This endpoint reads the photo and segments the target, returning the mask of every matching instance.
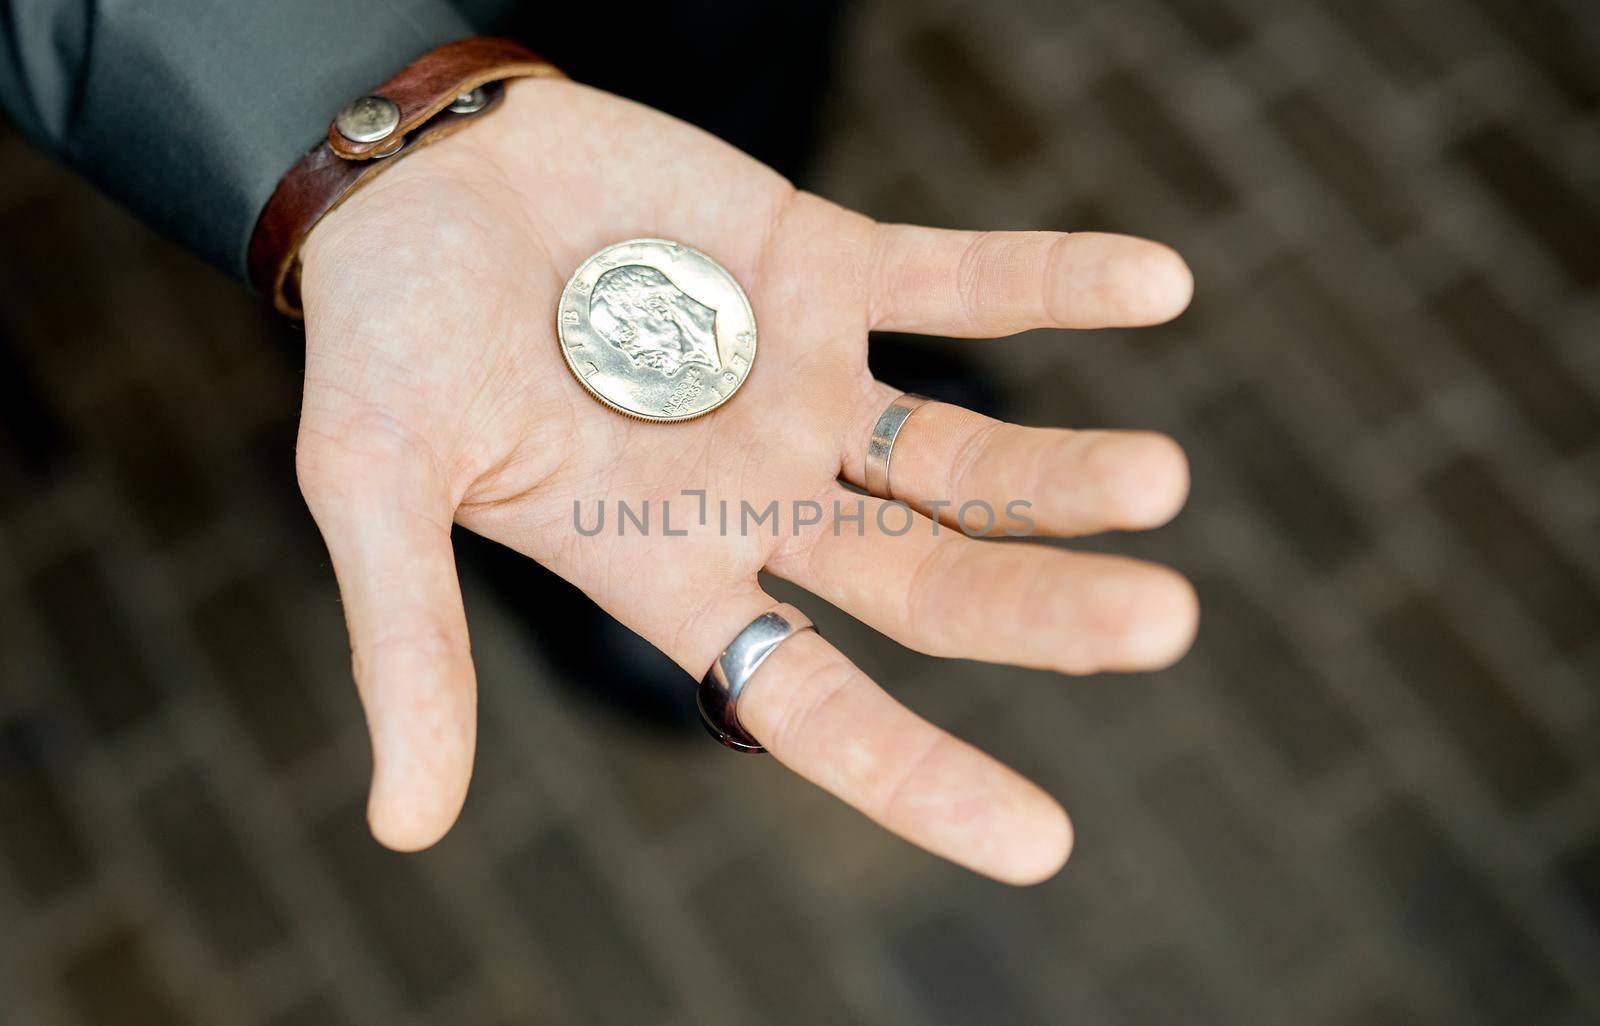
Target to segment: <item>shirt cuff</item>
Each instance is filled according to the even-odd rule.
[[[244,279],[246,250],[255,221],[283,174],[324,137],[329,120],[343,104],[380,84],[427,50],[475,34],[463,17],[443,0],[268,0],[246,3],[188,0],[125,2],[90,3],[92,23],[82,34],[76,64],[68,53],[59,64],[74,79],[68,88],[50,88],[47,69],[34,60],[31,127],[45,145],[150,224],[235,277]],[[58,51],[63,34],[59,25],[49,32]]]

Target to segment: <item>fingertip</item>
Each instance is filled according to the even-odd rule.
[[[1163,323],[1181,315],[1192,302],[1195,286],[1193,272],[1185,260],[1173,248],[1157,243],[1151,243],[1152,253],[1146,258],[1148,265],[1144,273],[1147,282],[1146,313],[1150,324]]]
[[[397,816],[379,804],[369,801],[368,816],[368,825],[374,839],[386,848],[399,853],[414,853],[428,849],[441,840],[446,831],[440,830],[409,817]]]
[[[1128,657],[1139,667],[1153,671],[1167,668],[1178,662],[1191,648],[1197,636],[1200,613],[1199,598],[1193,585],[1184,575],[1162,567],[1164,580],[1160,586],[1149,588],[1127,639]]]
[[[1076,676],[1106,671],[1123,672],[1155,671],[1175,664],[1190,649],[1198,630],[1199,604],[1193,585],[1181,573],[1161,565],[1108,557],[1107,571],[1096,576],[1082,610],[1081,629],[1068,636],[1085,639],[1084,643],[1065,646],[1055,667],[1061,672]]]
[[[1060,326],[1081,328],[1146,326],[1169,321],[1185,311],[1193,295],[1194,278],[1187,264],[1175,250],[1163,244],[1138,237],[1106,233],[1082,232],[1064,236],[1057,265],[1055,320]]]
[[[1192,300],[1194,289],[1193,274],[1184,259],[1171,247],[1153,241],[1129,237],[1123,249],[1122,259],[1108,262],[1108,273],[1112,276],[1108,287],[1115,297],[1110,305],[1121,313],[1123,323],[1129,326],[1146,326],[1168,322],[1183,313]]]
[[[1101,435],[1089,456],[1095,475],[1102,483],[1106,501],[1114,512],[1114,524],[1127,529],[1148,529],[1161,526],[1176,516],[1186,502],[1190,486],[1189,464],[1183,449],[1171,437],[1155,432],[1119,432]]]
[[[399,703],[390,709],[391,715],[373,722],[374,767],[367,816],[373,837],[388,848],[404,852],[419,851],[439,842],[455,823],[465,803],[474,760],[475,724],[471,710],[433,707],[420,703]]]
[[[1047,881],[1059,873],[1069,859],[1074,847],[1075,835],[1071,820],[1058,802],[1039,792],[1039,808],[1032,818],[1036,821],[1012,851],[1005,865],[996,867],[995,878],[1005,883],[1017,886],[1033,886]]]
[[[417,852],[428,848],[440,841],[455,823],[464,804],[465,787],[457,793],[426,784],[417,789],[386,774],[380,773],[375,776],[368,803],[367,818],[372,835],[381,845],[398,852]]]

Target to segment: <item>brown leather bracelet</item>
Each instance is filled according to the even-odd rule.
[[[316,224],[351,194],[393,163],[394,158],[451,134],[492,111],[503,99],[505,79],[520,77],[564,77],[558,69],[514,41],[489,37],[476,37],[447,44],[423,55],[371,94],[348,103],[330,123],[327,136],[282,178],[258,218],[249,244],[247,262],[251,281],[283,314],[298,319],[303,316],[299,296],[300,247]]]

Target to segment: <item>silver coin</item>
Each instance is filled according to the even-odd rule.
[[[610,245],[589,257],[577,268],[563,291],[556,316],[561,352],[577,380],[599,401],[622,414],[653,421],[681,421],[704,415],[726,402],[741,387],[751,371],[757,348],[756,320],[743,289],[726,269],[703,253],[679,243],[657,239],[634,239]]]

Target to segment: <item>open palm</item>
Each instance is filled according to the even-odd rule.
[[[402,850],[430,845],[453,823],[468,788],[475,734],[475,681],[449,535],[456,522],[556,571],[698,678],[746,623],[773,605],[755,579],[761,569],[793,581],[903,643],[925,652],[1081,673],[1163,666],[1187,649],[1197,620],[1192,590],[1175,572],[1126,559],[975,540],[921,517],[875,516],[880,500],[867,498],[864,520],[834,527],[833,502],[856,510],[866,441],[878,413],[899,391],[870,377],[866,356],[870,328],[986,338],[1044,326],[1085,327],[1158,323],[1185,307],[1192,285],[1181,259],[1156,243],[1099,234],[971,233],[882,225],[795,189],[770,170],[704,133],[647,108],[568,82],[513,83],[503,110],[458,136],[406,158],[319,225],[305,248],[307,371],[298,463],[303,490],[328,543],[346,605],[357,679],[373,737],[376,773],[368,815],[377,838]],[[1066,815],[1035,785],[906,711],[814,633],[786,642],[753,678],[740,703],[740,721],[780,760],[909,840],[998,879],[1027,883],[1053,874],[1072,846]],[[634,421],[595,403],[566,369],[554,332],[557,298],[572,269],[604,244],[644,235],[677,240],[714,256],[745,286],[758,322],[759,350],[746,384],[724,407],[677,425]],[[1025,501],[1038,531],[1060,535],[1159,525],[1180,507],[1188,484],[1182,453],[1158,434],[1021,429],[938,403],[909,420],[895,448],[894,494],[912,504]],[[620,501],[656,517],[648,534],[609,519],[597,535],[578,531]],[[759,511],[776,500],[781,519],[739,530],[741,502]],[[797,509],[822,509],[821,524],[796,523]],[[659,514],[670,501],[674,533],[665,534]]]

